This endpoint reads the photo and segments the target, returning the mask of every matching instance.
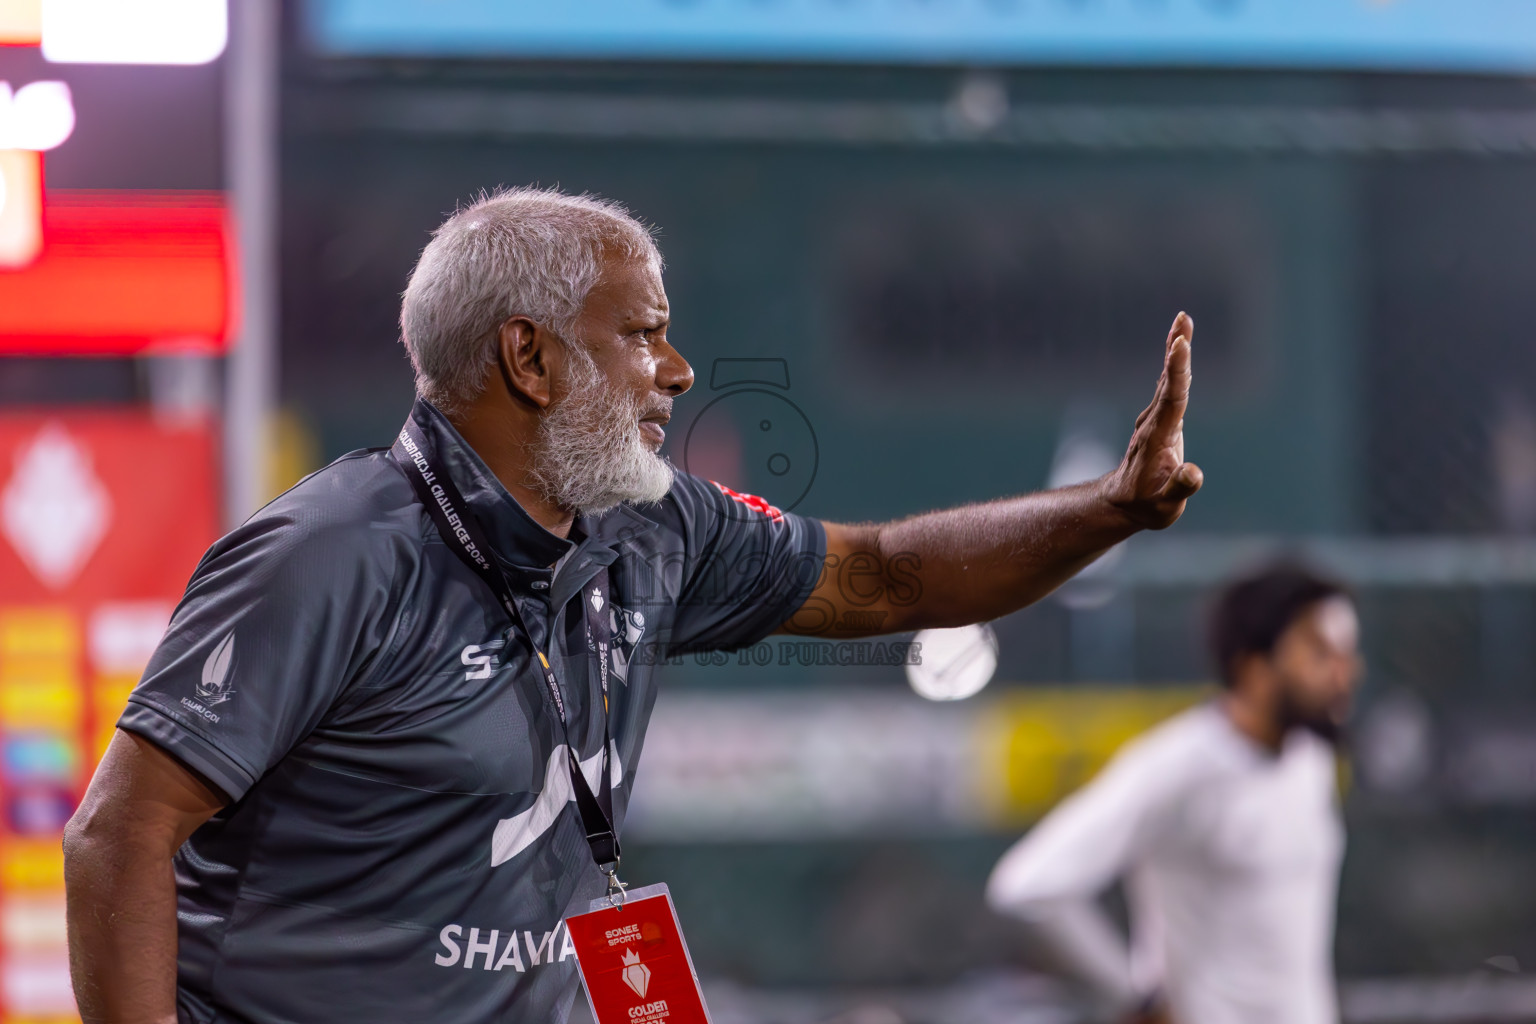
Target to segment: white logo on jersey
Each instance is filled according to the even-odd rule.
[[[532,806],[517,815],[497,822],[492,839],[491,866],[496,867],[515,857],[532,845],[553,826],[567,803],[574,801],[575,796],[568,766],[569,758],[566,745],[560,743],[551,751],[547,764],[543,789]],[[596,792],[600,785],[603,756],[601,751],[580,762],[582,772],[590,787]],[[610,782],[615,788],[622,783],[622,769],[616,744],[609,744]]]
[[[535,939],[536,931],[521,929],[522,941],[518,939],[519,929],[513,928],[508,932],[505,944],[500,943],[501,929],[469,928],[455,922],[444,926],[438,934],[443,951],[434,955],[434,962],[441,967],[453,967],[462,963],[462,969],[475,969],[478,959],[481,970],[499,972],[509,967],[522,974],[534,967],[554,965],[576,956],[575,948],[564,922],[557,922],[554,930],[543,932],[541,938]],[[556,936],[563,937],[556,957]]]
[[[645,630],[645,617],[642,611],[628,611],[615,604],[610,603],[610,626],[614,639],[610,652],[612,674],[621,682],[627,684],[630,660]]]
[[[215,705],[229,700],[235,693],[229,686],[229,678],[233,655],[234,637],[232,632],[219,642],[204,662],[200,681],[196,687],[196,694],[204,705]]]
[[[495,656],[505,645],[504,641],[494,641],[486,644],[472,644],[465,647],[461,653],[461,663],[469,667],[465,674],[467,680],[489,679],[493,672]]]

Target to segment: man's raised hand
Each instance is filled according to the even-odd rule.
[[[1180,518],[1188,498],[1200,489],[1204,476],[1197,466],[1184,460],[1183,422],[1190,388],[1193,320],[1181,311],[1173,322],[1166,342],[1164,366],[1151,404],[1138,417],[1128,449],[1120,467],[1104,479],[1106,498],[1139,528],[1164,529]]]

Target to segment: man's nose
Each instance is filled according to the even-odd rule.
[[[1335,673],[1335,685],[1338,690],[1347,693],[1353,690],[1363,674],[1363,663],[1358,657],[1341,658]]]
[[[658,387],[674,397],[681,395],[691,388],[694,382],[694,373],[689,363],[672,346],[667,345],[657,364],[656,380]]]

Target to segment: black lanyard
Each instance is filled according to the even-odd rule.
[[[562,692],[547,656],[537,646],[515,603],[509,583],[472,511],[438,459],[431,439],[408,418],[391,450],[447,545],[492,591],[516,628],[528,636],[564,733],[575,800],[595,863],[612,878],[620,857],[620,844],[612,823],[611,742],[608,725],[607,666],[610,633],[602,628],[609,613],[608,576],[605,568],[583,591],[588,643],[597,652],[604,707],[604,747],[599,791],[595,795],[587,781],[570,738],[569,725]]]

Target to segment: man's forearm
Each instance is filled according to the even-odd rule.
[[[176,1024],[177,942],[176,894],[172,864],[163,847],[130,834],[93,833],[89,827],[71,827],[65,838],[65,867],[71,972],[80,1013],[85,1024]]]
[[[910,576],[916,580],[909,604],[894,604],[893,629],[911,629],[961,625],[996,618],[1020,609],[1049,594],[1109,548],[1137,531],[1133,522],[1104,497],[1098,481],[1065,488],[922,515],[874,528],[873,544],[885,566],[907,559]]]
[[[1137,986],[1132,975],[1126,942],[1104,912],[1091,900],[1063,900],[1052,904],[1033,907],[1013,915],[1023,923],[1040,954],[1045,967],[1079,986],[1103,1010],[1122,1015],[1139,1006],[1148,995]]]

